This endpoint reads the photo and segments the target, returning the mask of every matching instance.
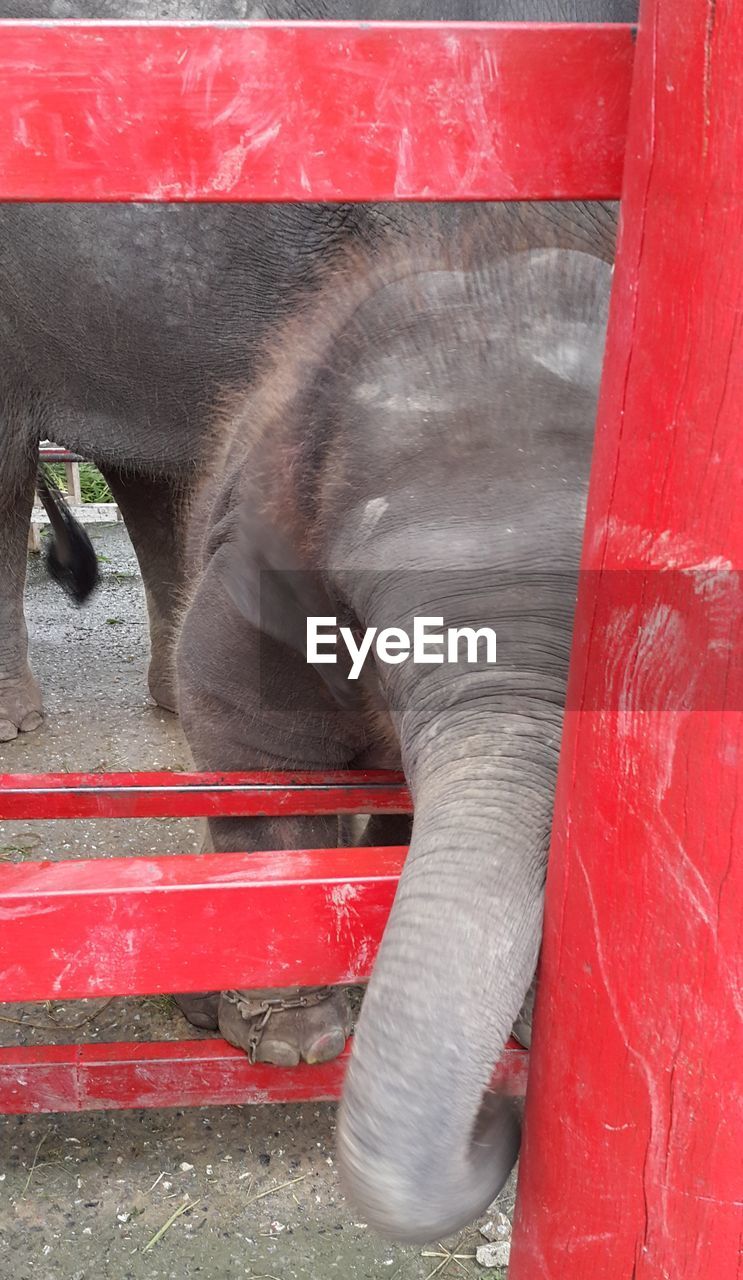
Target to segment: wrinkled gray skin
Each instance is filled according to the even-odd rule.
[[[366,242],[412,216],[402,210],[325,207],[153,206],[0,206],[0,454],[3,469],[0,520],[0,742],[41,723],[41,693],[28,665],[22,599],[37,442],[47,435],[98,463],[108,478],[135,545],[147,591],[152,647],[150,690],[160,705],[173,708],[175,699],[168,652],[184,576],[182,526],[185,506],[207,445],[211,412],[218,390],[244,378],[269,324],[293,305],[296,293],[314,283],[349,235]],[[255,17],[570,18],[593,16],[622,20],[632,16],[635,0],[591,5],[592,15],[576,0],[548,3],[537,0],[272,0],[203,0],[0,0],[0,18],[156,18],[239,19]]]
[[[143,206],[0,206],[0,453],[3,469],[0,526],[0,742],[41,724],[41,695],[29,667],[22,600],[37,443],[47,435],[97,463],[107,477],[134,543],[146,586],[151,635],[150,691],[162,706],[174,708],[175,698],[168,654],[174,616],[183,584],[183,513],[206,443],[216,392],[245,376],[253,352],[269,326],[316,277],[349,234],[368,238],[382,215],[336,207]],[[253,17],[349,17],[356,9],[350,2],[323,3],[186,0],[0,0],[0,18],[125,18],[243,19]],[[388,0],[369,0],[368,15],[391,16],[398,6]],[[420,0],[404,9],[413,18],[429,10]],[[452,15],[467,7],[451,0]]]
[[[358,1025],[339,1123],[339,1159],[348,1189],[366,1220],[397,1238],[428,1241],[469,1222],[494,1197],[516,1158],[519,1130],[508,1104],[483,1092],[531,985],[540,941],[542,896],[593,424],[610,279],[611,220],[576,210],[563,224],[564,247],[513,251],[524,224],[503,208],[474,212],[484,241],[462,269],[448,226],[443,248],[416,234],[372,265],[355,257],[321,302],[277,341],[275,363],[257,394],[247,394],[226,429],[235,436],[206,521],[202,576],[185,619],[177,656],[184,726],[199,767],[306,769],[402,765],[415,799],[415,817],[408,859]],[[443,616],[447,625],[491,625],[499,636],[499,662],[494,666],[371,666],[358,688],[332,667],[310,667],[302,654],[307,614],[339,617],[350,627],[411,626],[412,616]],[[326,846],[337,839],[331,819],[213,822],[215,844],[221,848]],[[401,835],[380,819],[370,839],[393,844]]]
[[[201,575],[181,634],[178,668],[184,723],[198,767],[333,767],[402,762],[417,804],[410,853],[358,1028],[339,1125],[339,1155],[347,1185],[368,1221],[400,1239],[430,1240],[470,1220],[496,1193],[516,1156],[517,1130],[507,1105],[483,1091],[534,974],[573,598],[560,571],[574,569],[578,556],[614,230],[613,212],[604,206],[541,206],[449,211],[439,247],[426,210],[9,208],[0,211],[0,369],[6,474],[0,518],[5,597],[0,615],[5,731],[33,727],[40,703],[26,664],[20,595],[36,440],[48,434],[99,462],[114,486],[142,563],[152,617],[154,696],[172,705],[164,655],[183,574],[178,510],[202,453],[218,388],[248,385],[226,430],[235,437],[205,525]],[[405,624],[414,613],[495,626],[509,659],[493,668],[384,666],[367,673],[358,692],[307,666],[301,648],[306,612],[338,613],[355,626]],[[634,3],[356,3],[266,6],[271,16],[457,17],[628,20]],[[216,848],[319,845],[335,841],[337,828],[327,819],[213,823]],[[360,254],[297,327],[272,340],[277,362],[262,390],[251,392],[255,354],[277,317],[289,315],[350,237]],[[141,16],[145,8],[15,6],[6,16]],[[157,16],[242,17],[256,13],[246,8],[172,6]],[[401,832],[378,822],[367,838],[399,840]],[[259,607],[255,575],[273,569]]]

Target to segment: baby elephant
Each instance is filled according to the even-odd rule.
[[[416,807],[409,854],[357,1027],[339,1123],[339,1159],[349,1189],[368,1222],[399,1238],[427,1240],[469,1222],[497,1194],[518,1152],[518,1124],[507,1101],[485,1090],[530,989],[539,950],[543,886],[613,246],[613,218],[607,209],[499,206],[450,217],[439,235],[412,216],[408,230],[368,252],[357,248],[274,341],[257,388],[235,396],[221,419],[219,461],[195,515],[198,545],[197,581],[180,635],[177,668],[183,725],[199,769],[321,769],[402,766]],[[318,1061],[339,1051],[349,1028],[341,994],[287,992],[289,1007],[264,1016],[275,994],[242,992],[183,1001],[191,1013],[261,1059]],[[335,818],[214,820],[211,835],[217,849],[334,846],[339,836]],[[379,844],[408,839],[400,819],[377,819],[364,838]]]

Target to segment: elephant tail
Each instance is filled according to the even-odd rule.
[[[91,541],[84,528],[74,516],[66,502],[53,474],[45,464],[40,463],[37,472],[36,491],[50,522],[52,534],[46,553],[46,565],[49,573],[77,603],[82,604],[90,595],[97,584],[99,573],[97,556]]]

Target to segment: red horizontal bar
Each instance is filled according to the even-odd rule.
[[[374,23],[132,24],[4,21],[0,25],[0,200],[153,201],[527,200],[617,198],[620,194],[633,54],[633,29],[627,25]]]
[[[41,462],[82,462],[83,460],[81,456],[64,448],[43,447],[39,449],[39,457]]]
[[[245,1054],[221,1040],[185,1040],[170,1042],[128,1042],[64,1046],[16,1047],[0,1050],[0,1113],[57,1112],[128,1108],[279,1103],[337,1100],[340,1096],[350,1048],[334,1062],[312,1066],[302,1065],[289,1069],[249,1063]],[[518,1097],[525,1093],[528,1065],[528,1053],[510,1041],[494,1073],[493,1084]]]
[[[269,816],[412,812],[412,803],[402,775],[391,770],[323,772],[168,773],[162,772],[95,774],[0,774],[0,819],[111,818],[243,816]]]
[[[0,866],[0,990],[4,1001],[31,1001],[239,987],[250,988],[356,982],[368,979],[407,851],[402,847],[137,857],[16,864]]]

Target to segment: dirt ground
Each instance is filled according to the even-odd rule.
[[[464,1274],[501,1277],[499,1269],[481,1269],[472,1256],[484,1239],[477,1226],[461,1237],[423,1249],[391,1245],[372,1234],[340,1193],[334,1165],[334,1106],[327,1105],[210,1108],[30,1116],[0,1116],[0,1278],[7,1280],[176,1280],[250,1277],[254,1280],[377,1280],[423,1280],[434,1275],[448,1280]],[[148,650],[144,596],[131,546],[121,524],[90,527],[101,560],[102,584],[92,603],[80,611],[46,578],[39,557],[30,558],[27,609],[34,670],[43,683],[47,718],[40,731],[0,747],[0,772],[188,768],[189,756],[176,719],[149,705],[145,678]],[[0,1005],[0,1044],[67,1043],[77,1040],[167,1039],[196,1035],[166,997],[27,1006]],[[196,850],[201,842],[198,824],[187,820],[4,823],[0,829],[0,861]],[[497,1208],[512,1213],[513,1180],[499,1199]],[[186,1201],[189,1205],[157,1239],[153,1239]]]

